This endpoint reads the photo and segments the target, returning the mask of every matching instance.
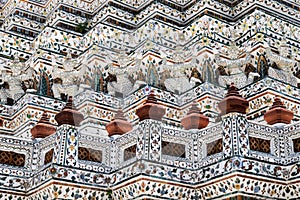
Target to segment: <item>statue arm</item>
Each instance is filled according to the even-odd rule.
[[[125,73],[130,74],[130,75],[134,73],[139,72],[137,71],[141,68],[139,67],[130,66],[126,68]]]
[[[225,60],[221,59],[219,54],[216,54],[215,57],[216,64],[220,66],[227,67],[228,64]]]
[[[61,76],[61,69],[59,69],[56,65],[53,69],[52,73],[53,79],[59,78],[63,78]]]
[[[267,47],[265,51],[266,52],[266,56],[269,57],[273,56],[272,55],[272,52],[270,47]]]
[[[246,52],[246,56],[243,60],[242,66],[243,65],[247,64],[251,62],[251,54],[248,52]]]
[[[78,73],[79,76],[82,76],[86,73],[87,69],[87,65],[85,64],[83,64],[79,70]]]

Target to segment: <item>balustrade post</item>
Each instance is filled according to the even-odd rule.
[[[55,143],[53,163],[69,166],[76,166],[78,163],[78,147],[79,143],[78,138],[79,133],[77,128],[82,120],[83,122],[83,115],[75,109],[73,104],[72,97],[69,97],[68,101],[66,105],[61,112],[54,117],[58,124],[56,139]]]
[[[223,149],[225,157],[229,157],[237,155],[242,156],[247,156],[249,153],[249,139],[247,130],[248,126],[248,122],[245,116],[245,115],[238,113],[231,113],[223,116],[222,115],[223,143]]]
[[[233,83],[230,86],[225,98],[220,102],[218,106],[222,116],[223,142],[223,149],[225,157],[229,157],[237,155],[246,156],[249,152],[249,140],[247,132],[248,123],[246,117],[245,118],[246,111],[249,106],[249,102],[239,94],[238,90]]]
[[[158,103],[153,90],[151,91],[145,102],[141,107],[136,110],[136,114],[138,115],[140,121],[139,123],[140,129],[138,138],[137,153],[137,157],[142,158],[149,159],[153,161],[161,161],[161,153],[162,145],[161,147],[162,139],[162,123],[161,121],[166,112],[164,107]]]

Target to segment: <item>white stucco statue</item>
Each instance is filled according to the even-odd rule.
[[[275,69],[271,67],[269,67],[268,74],[269,76],[279,80],[281,80],[290,84],[294,86],[297,86],[297,77],[293,76],[291,72],[293,67],[294,67],[299,64],[296,60],[288,58],[289,54],[290,55],[289,51],[289,47],[285,39],[283,39],[279,47],[278,46],[279,55],[272,52],[270,47],[266,47],[266,57],[276,64],[277,65],[279,69]]]
[[[236,43],[232,42],[228,49],[227,53],[229,57],[229,59],[222,59],[219,54],[216,54],[215,57],[216,64],[220,66],[223,66],[228,74],[231,74],[228,76],[224,75],[219,76],[218,81],[220,85],[225,87],[226,85],[230,85],[233,81],[237,87],[240,88],[253,82],[253,81],[255,77],[259,77],[259,74],[251,71],[248,77],[244,74],[244,71],[243,66],[246,66],[246,64],[251,63],[251,54],[247,52],[246,51],[246,56],[243,58],[239,58],[239,48],[234,44]]]
[[[59,68],[56,65],[53,69],[53,78],[54,80],[58,78],[63,82],[59,83],[54,83],[52,87],[52,90],[55,98],[60,98],[62,93],[67,95],[69,96],[73,96],[77,94],[79,89],[78,85],[77,84],[78,81],[83,75],[85,73],[86,67],[84,64],[79,71],[73,67],[77,64],[76,63],[72,58],[70,53],[68,53],[68,54],[65,61],[63,65],[63,69]]]
[[[128,74],[134,73],[137,72],[138,69],[134,68],[136,67],[127,67],[126,69],[122,69],[115,67],[110,67],[111,69],[116,76],[117,77],[117,81],[115,82],[109,82],[107,86],[108,91],[110,95],[117,95],[115,94],[120,93],[124,96],[125,96],[136,90],[142,85],[146,84],[147,83],[140,80],[136,81],[133,85],[129,78]],[[114,69],[111,68],[116,68]]]
[[[114,67],[112,64],[111,58],[108,58],[107,63],[109,64],[109,68],[112,73],[116,75],[118,81],[110,82],[107,85],[108,93],[111,95],[117,95],[115,94],[120,93],[124,96],[125,96],[138,89],[141,85],[145,84],[147,83],[141,80],[137,80],[133,85],[130,80],[128,75],[133,73],[137,73],[140,68],[139,67],[139,66],[132,67],[131,65],[129,68],[128,63],[131,61],[129,57],[124,50],[121,50],[117,56],[117,60],[119,65],[118,67]]]
[[[169,65],[165,64],[162,68],[164,70],[170,70],[171,72],[171,78],[167,78],[164,82],[166,89],[172,92],[176,92],[180,94],[192,88],[193,86],[194,85],[190,84],[189,80],[186,74],[184,73],[187,69],[192,67],[191,64],[185,64],[185,60],[184,62],[185,56],[184,51],[180,45],[176,47],[174,53],[172,57],[175,62],[175,64]]]
[[[24,93],[24,91],[22,88],[22,83],[23,77],[25,74],[24,66],[22,62],[21,63],[17,54],[15,54],[13,64],[10,66],[11,70],[12,73],[8,73],[6,76],[7,81],[6,79],[5,81],[9,84],[9,90],[8,92],[13,99],[16,100],[21,97]]]
[[[179,93],[180,94],[192,88],[193,87],[192,83],[191,85],[188,78],[184,73],[184,72],[188,67],[189,69],[190,65],[184,64],[176,64],[173,66],[165,66],[170,69],[173,74],[173,75],[171,78],[167,78],[164,83],[165,87],[170,91]]]

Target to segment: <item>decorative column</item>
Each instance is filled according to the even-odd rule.
[[[202,113],[198,107],[198,103],[195,101],[194,101],[189,111],[185,117],[181,120],[181,123],[184,128],[184,129],[188,130],[193,129],[201,129],[207,127],[207,126],[209,123],[209,118],[202,114]]]
[[[201,129],[207,127],[207,126],[209,123],[209,118],[202,114],[202,113],[198,107],[198,103],[195,101],[193,101],[193,102],[190,109],[186,115],[186,116],[182,118],[181,123],[185,130],[196,129]],[[194,160],[198,160],[198,150],[197,152],[198,144],[198,137],[193,137],[193,142],[194,154],[193,158]]]
[[[247,130],[248,124],[246,117],[245,118],[246,111],[249,106],[249,102],[240,95],[237,89],[233,83],[231,83],[227,94],[225,98],[219,103],[218,107],[221,112],[222,117],[223,141],[223,150],[225,157],[229,157],[235,155],[247,155],[249,151],[248,147],[249,141]]]
[[[73,104],[72,96],[70,96],[66,105],[61,112],[54,117],[58,124],[57,134],[56,141],[56,146],[54,149],[54,160],[53,162],[58,164],[70,166],[76,166],[78,159],[78,133],[77,128],[84,118],[82,114],[76,110]]]
[[[44,111],[41,118],[37,124],[30,130],[31,133],[33,138],[44,138],[53,134],[56,132],[56,127],[50,123],[48,113],[45,111]],[[33,143],[32,162],[31,170],[36,170],[39,164],[41,153],[39,148],[39,144],[40,145],[38,141],[34,140]]]
[[[139,125],[139,132],[137,144],[137,159],[143,158],[148,159],[155,161],[161,161],[161,142],[162,124],[161,122],[162,118],[165,114],[165,108],[161,105],[159,105],[155,96],[154,91],[151,91],[147,98],[145,102],[141,107],[136,110],[136,113],[140,120]]]
[[[132,129],[132,124],[125,119],[122,109],[118,109],[118,110],[114,118],[111,122],[106,125],[106,129],[108,133],[108,135],[112,140],[111,144],[110,157],[110,163],[111,167],[117,166],[116,165],[116,158],[118,157],[119,151],[115,139],[124,134],[131,131]]]
[[[286,141],[285,138],[286,136],[280,128],[283,128],[286,124],[290,124],[292,119],[294,115],[293,112],[287,109],[286,108],[282,102],[279,97],[275,97],[274,101],[272,105],[268,111],[264,114],[264,120],[268,123],[266,124],[272,125],[277,128],[279,128],[277,134],[278,132],[279,140],[279,147],[280,151],[279,152],[281,157],[286,157],[285,149],[287,144],[284,142]]]

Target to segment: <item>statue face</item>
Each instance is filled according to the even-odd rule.
[[[72,71],[73,69],[73,63],[71,59],[67,59],[64,63],[64,66],[63,66],[66,72],[67,71]]]
[[[289,55],[289,47],[286,45],[282,45],[277,49],[279,50],[279,54],[284,57],[288,57]]]
[[[236,59],[238,58],[239,50],[239,49],[236,45],[234,41],[233,40],[230,44],[229,48],[228,46],[228,50],[227,52],[230,58],[232,59]]]

